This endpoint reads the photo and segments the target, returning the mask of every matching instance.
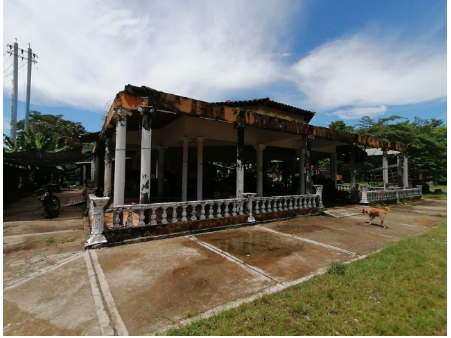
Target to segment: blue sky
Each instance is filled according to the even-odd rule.
[[[146,85],[159,90],[209,101],[217,101],[265,97],[318,112],[311,124],[326,126],[332,121],[343,119],[349,124],[355,124],[361,116],[368,115],[375,118],[399,115],[408,118],[439,118],[446,121],[446,0],[405,1],[365,0],[323,1],[319,0],[279,1],[104,1],[66,1],[46,0],[40,3],[23,0],[4,0],[4,43],[12,43],[15,37],[23,48],[30,42],[39,57],[37,66],[33,68],[32,109],[51,114],[62,114],[65,118],[82,123],[90,131],[100,130],[105,107],[126,84]],[[8,134],[11,100],[11,84],[7,76],[3,91],[3,131]],[[23,101],[25,77],[25,71],[19,77],[19,98]],[[19,119],[25,115],[22,101],[19,105]],[[7,54],[4,58],[4,69],[10,65],[11,60]]]

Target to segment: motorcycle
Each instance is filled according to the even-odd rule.
[[[35,192],[35,196],[37,196],[38,200],[42,202],[42,206],[40,208],[44,208],[45,212],[49,218],[54,218],[58,216],[60,207],[60,201],[58,197],[57,196],[53,196],[52,188],[48,186],[43,186],[43,187]]]

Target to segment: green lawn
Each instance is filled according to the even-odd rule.
[[[447,320],[446,316],[447,296],[446,273],[447,269],[446,244],[447,239],[446,222],[442,222],[427,234],[402,241],[362,260],[348,265],[343,274],[343,265],[334,266],[333,273],[318,276],[307,282],[274,294],[265,296],[255,301],[224,312],[211,318],[195,322],[188,327],[169,331],[167,335],[446,335]]]
[[[447,199],[447,186],[445,185],[439,185],[435,186],[430,186],[430,189],[431,193],[429,194],[424,194],[423,197],[426,198],[445,199]],[[436,191],[434,190],[436,189],[440,189],[444,192],[440,194],[433,194],[432,192]]]

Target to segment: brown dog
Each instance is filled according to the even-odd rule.
[[[373,208],[369,207],[371,208],[363,208],[362,213],[363,214],[368,214],[370,218],[370,220],[369,224],[372,224],[373,219],[377,217],[379,217],[381,220],[380,226],[387,228],[384,224],[384,222],[386,215],[386,214],[391,210],[387,207],[381,209],[377,208]]]

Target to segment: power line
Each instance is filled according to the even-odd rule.
[[[13,62],[9,67],[4,70],[3,73],[7,71],[5,70],[7,70],[11,67],[13,66]]]

